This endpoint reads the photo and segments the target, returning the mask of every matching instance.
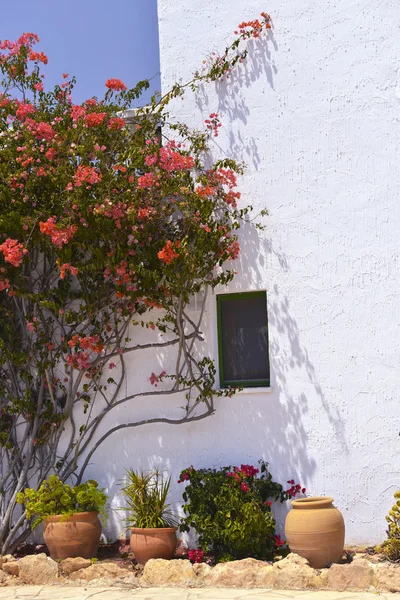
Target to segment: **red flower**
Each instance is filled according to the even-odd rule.
[[[307,492],[305,487],[302,488],[300,484],[295,484],[295,482],[292,478],[292,480],[288,480],[287,483],[291,484],[290,488],[286,490],[286,493],[290,495],[290,497],[294,497],[301,492],[303,493]]]
[[[60,270],[60,279],[65,279],[66,275],[66,273],[69,269],[71,275],[76,276],[79,272],[77,268],[72,266],[70,263],[65,263],[61,265]]]
[[[28,114],[35,112],[35,108],[32,104],[28,103],[21,102],[16,112],[17,119],[21,119],[25,118]]]
[[[5,242],[0,245],[0,251],[3,255],[5,261],[17,267],[22,263],[23,257],[28,251],[23,245],[23,244],[18,242],[18,240],[7,238]]]
[[[253,477],[259,473],[259,469],[254,467],[250,465],[243,465],[242,463],[241,468],[241,472],[247,477]]]
[[[119,117],[114,117],[116,118],[111,118],[108,123],[107,128],[110,130],[115,130],[122,129],[125,125],[125,120]]]
[[[48,62],[48,57],[42,52],[39,53],[31,51],[29,55],[29,60],[34,61],[39,61],[45,64],[49,63]]]
[[[161,251],[158,252],[158,258],[166,264],[168,265],[172,263],[174,259],[178,257],[180,255],[174,250],[172,242],[169,239],[166,244]],[[176,247],[179,247],[177,242]]]
[[[57,153],[57,151],[55,148],[51,148],[47,150],[45,154],[46,158],[51,161],[52,160],[54,159]]]
[[[101,112],[103,113],[91,113],[85,116],[85,121],[88,127],[92,127],[101,125],[106,117],[106,112]]]
[[[203,562],[204,554],[204,552],[199,548],[195,549],[197,550],[192,550],[188,551],[188,556],[189,560],[193,563],[199,563]]]
[[[144,173],[146,174],[140,176],[137,183],[138,187],[144,189],[149,189],[155,185],[157,181],[157,177],[154,173],[150,172],[148,173]]]
[[[105,84],[108,88],[113,90],[116,91],[122,91],[127,89],[127,87],[120,79],[114,78],[112,78],[107,80]]]
[[[243,482],[242,482],[240,487],[242,491],[246,492],[245,493],[249,492],[249,488],[247,484]]]
[[[228,259],[233,260],[237,259],[239,255],[240,251],[240,247],[238,242],[236,241],[232,241],[231,243],[226,250],[226,251],[228,255]]]
[[[49,217],[46,222],[39,222],[40,231],[46,235],[50,236],[53,244],[57,246],[58,248],[62,248],[63,244],[67,244],[73,237],[78,229],[76,225],[70,225],[63,228],[56,225],[56,221],[54,217]]]
[[[282,540],[279,534],[278,534],[274,536],[275,545],[278,547],[285,545],[285,540]]]
[[[81,187],[84,183],[93,184],[100,182],[102,178],[102,176],[97,170],[90,166],[79,165],[76,172],[74,176],[75,184],[74,182],[75,187]]]
[[[85,107],[77,105],[73,105],[71,109],[70,115],[74,123],[80,119],[80,118],[85,116],[86,112],[86,111]]]

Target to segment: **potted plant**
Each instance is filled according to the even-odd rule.
[[[96,556],[101,533],[101,524],[98,517],[99,513],[106,519],[105,509],[107,497],[103,490],[99,489],[97,481],[91,480],[73,487],[63,482],[55,475],[51,475],[48,479],[43,482],[38,489],[28,488],[17,495],[17,502],[25,505],[27,518],[36,517],[33,521],[31,526],[33,531],[40,523],[44,522],[44,530],[43,535],[51,557],[55,560],[76,557],[91,558]]]
[[[144,473],[128,469],[127,474],[127,484],[121,489],[127,503],[124,509],[129,513],[126,522],[131,529],[130,544],[131,548],[138,562],[144,565],[150,558],[172,559],[176,548],[176,521],[167,501],[171,481],[171,477],[167,478],[157,469]]]

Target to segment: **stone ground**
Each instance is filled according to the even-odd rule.
[[[187,589],[155,588],[142,589],[94,588],[56,586],[22,586],[12,588],[8,587],[0,588],[0,600],[147,600],[372,600],[378,598],[382,600],[400,600],[400,593],[386,593],[382,594],[358,592],[312,591],[290,591],[253,589],[249,590],[241,589]]]

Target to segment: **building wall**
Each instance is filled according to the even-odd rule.
[[[400,84],[398,72],[400,8],[395,0],[382,0],[378,7],[372,0],[321,0],[317,2],[247,0],[246,4],[227,0],[158,0],[162,84],[164,92],[177,80],[186,81],[212,51],[224,49],[239,21],[255,18],[264,9],[271,14],[275,28],[269,38],[252,42],[249,58],[229,83],[211,85],[172,104],[172,115],[200,129],[211,111],[219,113],[224,127],[211,144],[215,157],[225,155],[247,162],[247,171],[240,184],[244,204],[271,211],[262,235],[249,223],[243,230],[237,279],[225,291],[267,290],[270,334],[271,390],[246,390],[231,399],[217,401],[216,415],[204,421],[184,426],[148,426],[115,434],[94,456],[87,474],[98,477],[113,494],[126,466],[144,467],[160,462],[177,480],[180,469],[191,464],[197,467],[252,463],[264,457],[278,481],[301,480],[310,495],[331,495],[345,516],[348,543],[375,543],[383,538],[386,526],[384,515],[391,506],[393,490],[400,488],[399,461],[400,440],[399,397],[400,302],[399,249],[399,128]],[[180,414],[179,401],[167,399],[139,401],[115,416],[104,427],[139,415]],[[209,354],[217,357],[215,297],[209,297],[205,331]],[[150,375],[147,360],[134,360],[128,384],[143,381]],[[111,538],[120,529],[118,517],[113,514],[109,528]],[[182,489],[175,485],[172,499],[178,501]],[[160,367],[165,368],[169,355],[159,355]]]

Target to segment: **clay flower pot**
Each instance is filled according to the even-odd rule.
[[[101,524],[98,517],[99,512],[80,512],[66,518],[65,515],[55,515],[46,518],[44,524],[44,540],[50,552],[51,558],[55,560],[69,558],[80,557],[89,559],[96,556],[101,533]]]
[[[344,547],[345,525],[341,512],[333,506],[333,499],[329,497],[310,497],[292,501],[292,508],[287,516],[285,524],[285,536],[291,551],[307,559],[313,568],[322,568],[339,561],[342,556]]]
[[[173,559],[177,542],[176,535],[177,527],[161,528],[141,528],[131,527],[130,547],[135,556],[136,560],[143,565],[151,558]]]

